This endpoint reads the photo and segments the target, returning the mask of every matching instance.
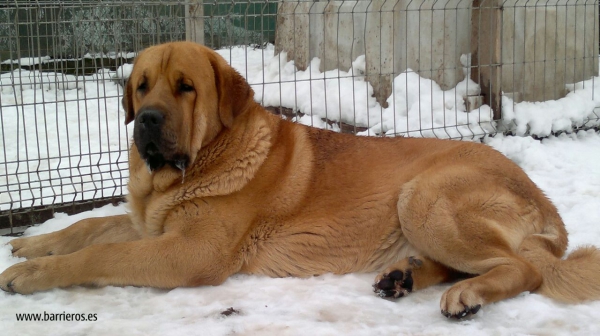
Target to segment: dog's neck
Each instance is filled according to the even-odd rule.
[[[242,189],[255,175],[267,157],[272,145],[271,140],[277,117],[258,109],[254,109],[239,117],[231,129],[225,129],[212,141],[198,152],[195,160],[186,171],[184,177],[181,170],[166,166],[160,170],[150,173],[146,168],[134,145],[129,155],[136,156],[131,160],[128,202],[132,217],[145,234],[155,235],[161,233],[165,214],[176,205],[191,199],[231,194]]]
[[[186,181],[184,181],[184,188],[179,188],[179,192],[176,198],[180,200],[186,200],[192,198],[230,194],[240,190],[252,179],[267,157],[272,145],[272,123],[268,115],[261,110],[256,109],[254,117],[247,114],[241,116],[231,129],[226,129],[209,144],[200,150],[194,163],[186,174]]]

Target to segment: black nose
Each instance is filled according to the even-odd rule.
[[[155,130],[161,128],[164,121],[164,116],[162,112],[158,110],[154,109],[143,109],[138,115],[137,120],[140,126],[144,127],[148,130]]]

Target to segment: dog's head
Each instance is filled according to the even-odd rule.
[[[151,47],[140,53],[136,59],[133,70],[127,82],[122,103],[126,113],[126,124],[134,121],[134,143],[141,157],[146,163],[151,172],[167,165],[183,170],[194,161],[199,150],[225,129],[233,127],[237,117],[246,110],[253,96],[252,90],[241,75],[231,68],[223,58],[211,49],[191,42],[174,42]]]

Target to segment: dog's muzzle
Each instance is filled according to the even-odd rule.
[[[141,157],[147,161],[155,161],[156,164],[162,156],[160,149],[162,145],[162,130],[165,118],[161,111],[154,109],[145,109],[140,112],[136,118],[134,126],[134,140]],[[161,167],[152,167],[152,169],[157,169]],[[164,156],[161,160],[164,161]]]
[[[134,141],[140,155],[147,165],[149,170],[152,171],[162,168],[165,164],[169,164],[177,169],[184,170],[189,162],[189,157],[184,154],[178,154],[175,148],[175,144],[164,137],[165,115],[162,111],[152,108],[145,108],[140,111],[135,119],[134,130]]]

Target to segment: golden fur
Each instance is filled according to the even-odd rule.
[[[555,299],[571,302],[600,298],[600,252],[594,247],[581,248],[562,261],[567,244],[567,233],[555,207],[517,165],[484,144],[432,139],[356,137],[312,128],[282,120],[254,102],[252,88],[218,54],[203,46],[181,41],[148,48],[139,55],[127,85],[123,103],[127,122],[135,121],[136,135],[130,152],[129,215],[86,219],[58,232],[10,241],[14,255],[30,259],[0,273],[0,287],[8,291],[26,293],[76,285],[128,285],[170,288],[185,286],[218,285],[234,273],[264,274],[275,277],[295,276],[305,277],[319,274],[380,271],[374,287],[379,295],[399,297],[433,284],[464,278],[448,289],[441,298],[441,311],[447,316],[460,318],[476,313],[482,305],[534,290]],[[161,131],[155,134],[146,129],[154,121]]]

